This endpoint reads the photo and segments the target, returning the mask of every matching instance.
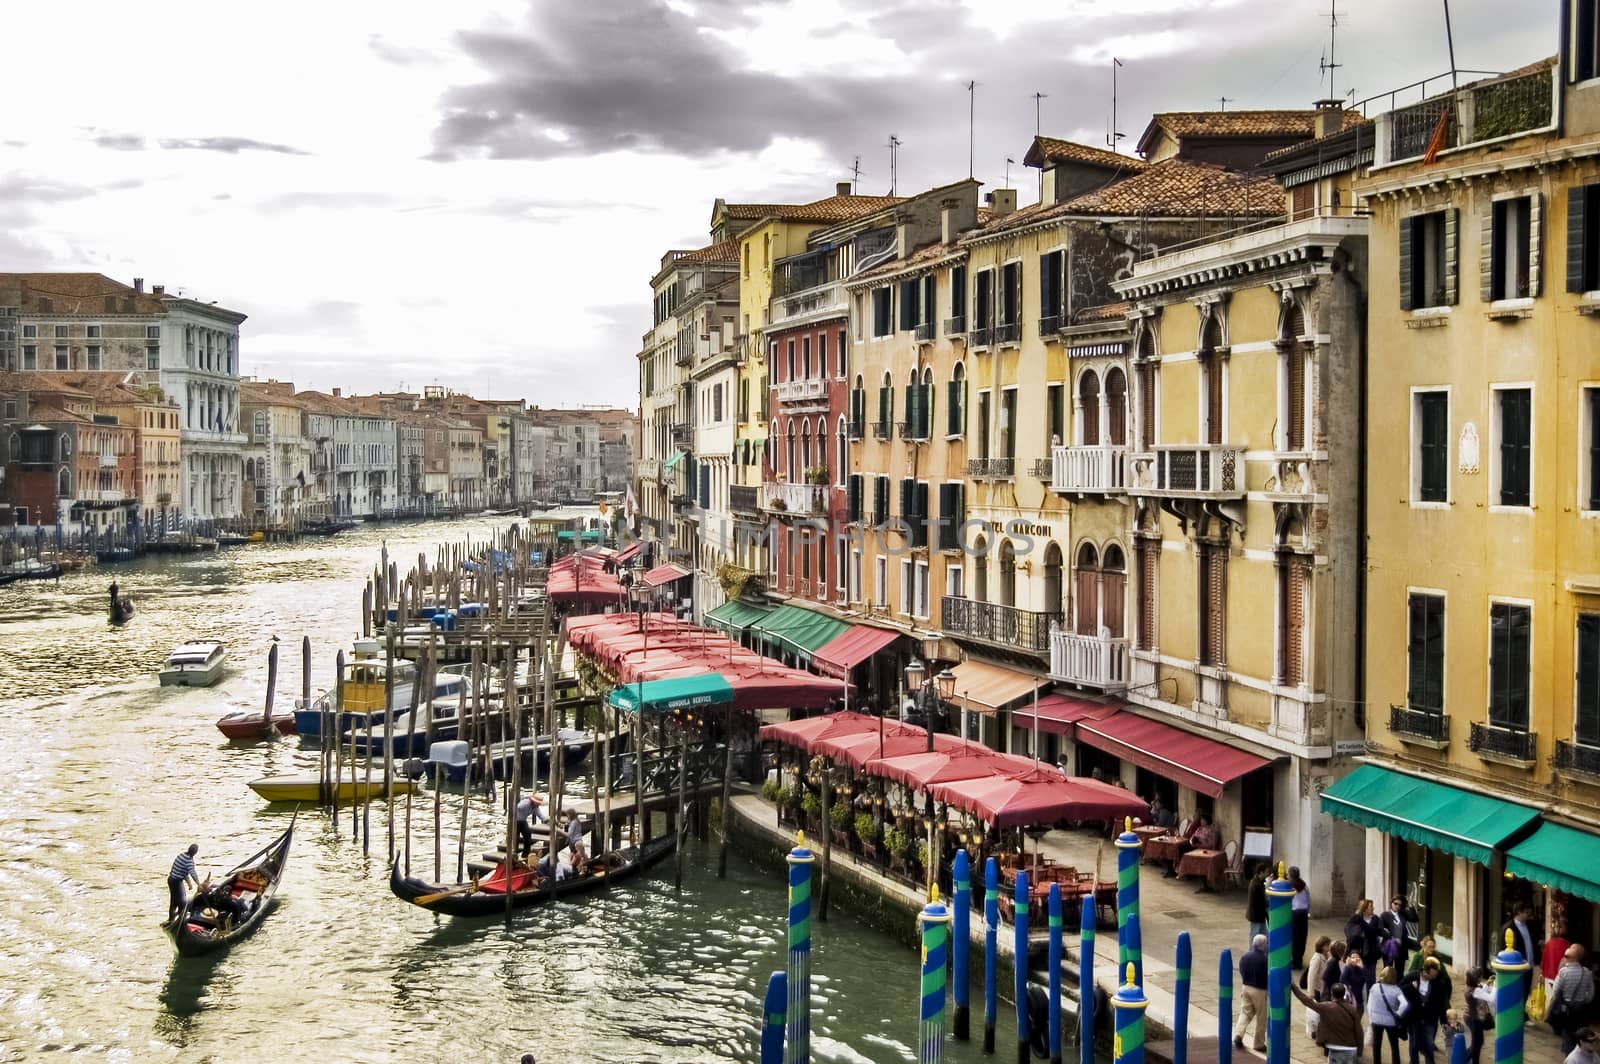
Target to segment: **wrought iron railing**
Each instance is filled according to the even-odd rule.
[[[986,459],[970,459],[967,464],[969,476],[978,479],[985,479],[1008,478],[1014,476],[1015,458],[988,458]]]
[[[1390,733],[1403,737],[1411,737],[1436,742],[1449,742],[1449,717],[1442,713],[1396,705],[1392,705],[1389,726]]]
[[[942,600],[941,625],[945,633],[954,637],[1049,657],[1051,624],[1059,619],[1057,615],[975,600],[959,596],[944,596]]]
[[[879,420],[873,423],[872,432],[875,439],[882,441],[892,439],[893,433],[893,423]]]
[[[1479,83],[1396,110],[1386,116],[1390,126],[1390,162],[1424,156],[1437,134],[1440,151],[1549,127],[1551,123],[1555,88],[1551,67],[1543,67],[1530,73]]]
[[[930,321],[917,324],[914,328],[914,340],[918,342],[926,342],[931,341],[935,338],[936,324],[937,323]]]
[[[731,512],[742,513],[755,513],[759,508],[760,489],[753,485],[729,485],[729,506]]]
[[[897,422],[897,430],[901,439],[911,441],[924,441],[930,437],[929,426],[920,420],[915,419]]]
[[[1186,495],[1242,496],[1245,492],[1242,461],[1238,449],[1223,445],[1159,445],[1152,452],[1130,456],[1131,470],[1130,483],[1134,493]]]
[[[994,343],[1015,343],[1020,341],[1020,321],[998,323],[994,329]]]
[[[966,315],[958,315],[945,319],[943,328],[946,335],[953,337],[964,335],[966,331]]]
[[[994,330],[990,326],[979,325],[972,328],[969,335],[970,344],[974,347],[985,347],[991,345]]]
[[[1555,767],[1560,770],[1578,772],[1593,776],[1600,777],[1600,746],[1564,740],[1557,742],[1554,758]]]
[[[1038,330],[1040,335],[1046,337],[1054,336],[1060,332],[1062,321],[1060,315],[1047,315],[1039,318],[1038,323]]]
[[[1052,458],[1037,458],[1032,461],[1031,474],[1035,478],[1048,483],[1053,479],[1054,464]]]
[[[1469,738],[1469,749],[1476,753],[1485,753],[1527,762],[1536,760],[1537,733],[1498,727],[1479,722],[1472,722]]]

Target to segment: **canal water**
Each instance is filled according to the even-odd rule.
[[[245,784],[262,774],[315,770],[316,754],[294,741],[229,745],[212,725],[228,709],[262,707],[270,640],[280,638],[280,699],[300,692],[300,637],[312,636],[314,689],[332,684],[335,652],[358,634],[360,590],[385,541],[401,567],[439,543],[485,538],[511,519],[365,528],[336,537],[91,568],[48,582],[0,587],[0,1060],[54,1059],[63,1055],[120,1061],[229,1059],[265,1049],[278,1061],[516,1061],[524,1051],[550,1063],[756,1061],[761,999],[769,973],[783,967],[786,902],[781,878],[733,857],[726,881],[715,878],[715,844],[691,843],[684,890],[673,891],[670,867],[585,900],[517,913],[512,920],[452,921],[403,904],[388,892],[386,872],[387,824],[381,803],[371,809],[371,856],[364,856],[345,813],[337,832],[320,810],[303,810],[277,909],[254,937],[219,958],[178,961],[157,926],[166,909],[165,873],[178,850],[198,841],[200,871],[221,872],[282,831],[290,812],[263,803]],[[837,911],[815,930],[813,1060],[891,1063],[916,1059],[918,954]],[[155,673],[171,647],[189,637],[219,637],[230,645],[230,669],[218,688],[159,688]],[[468,856],[490,847],[503,829],[496,807],[483,797],[469,810]],[[432,877],[432,801],[414,806],[413,872]],[[106,586],[113,577],[135,598],[137,616],[122,630],[106,624]],[[446,813],[445,879],[452,879],[459,796]],[[948,1046],[952,1063],[983,1060],[975,1043]],[[1015,1045],[1009,1010],[1002,1007],[999,1046]]]

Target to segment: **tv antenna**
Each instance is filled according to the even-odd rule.
[[[1334,87],[1333,71],[1343,65],[1334,61],[1335,53],[1336,33],[1338,22],[1336,7],[1337,0],[1330,0],[1329,21],[1329,39],[1327,51],[1319,63],[1319,71],[1328,77],[1328,88],[1327,97],[1331,99],[1336,98]]]
[[[901,143],[896,135],[891,133],[887,145],[890,152],[890,165],[891,185],[889,195],[893,196],[897,194],[897,162],[898,148]]]
[[[1047,94],[1036,92],[1032,95],[1035,101],[1036,121],[1036,137],[1042,134],[1042,124],[1041,117],[1042,113],[1041,106],[1042,99],[1047,98]]]
[[[973,179],[974,175],[975,143],[975,80],[969,80],[967,87],[969,94],[969,180]]]
[[[1112,61],[1113,65],[1112,74],[1113,85],[1112,100],[1111,127],[1107,134],[1107,145],[1114,153],[1118,151],[1118,142],[1125,136],[1117,129],[1117,69],[1123,66],[1120,60],[1113,56]]]
[[[1005,160],[1005,174],[1004,187],[1010,189],[1009,170],[1010,166],[1015,162],[1014,158],[1008,156]]]
[[[1231,98],[1224,96],[1219,97],[1219,102],[1221,106],[1221,110],[1225,112],[1227,102],[1234,102],[1234,98]]]
[[[855,194],[858,190],[858,184],[861,170],[860,163],[860,156],[856,155],[853,159],[852,172],[852,180],[851,184],[852,194]]]

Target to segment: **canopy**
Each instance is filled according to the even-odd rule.
[[[1148,804],[1127,790],[1094,780],[1079,777],[1067,778],[1054,769],[1041,766],[1016,775],[978,778],[931,785],[929,791],[936,799],[973,813],[997,828],[1051,824],[1061,819],[1092,820],[1148,815]]]
[[[643,549],[645,545],[645,540],[637,540],[626,546],[615,555],[614,561],[618,564],[624,564],[639,554]]]
[[[663,462],[662,469],[665,472],[671,472],[685,456],[685,451],[680,450],[675,452],[672,456]]]
[[[846,710],[820,716],[766,725],[759,730],[759,738],[763,741],[776,741],[805,749],[808,753],[812,752],[812,744],[819,738],[830,735],[870,732],[876,738],[879,718],[852,711]]]
[[[680,710],[731,705],[734,700],[734,691],[725,678],[718,674],[710,673],[701,675],[648,681],[615,687],[609,694],[608,701],[612,707],[627,712],[668,713]]]
[[[1150,718],[1120,712],[1101,720],[1080,719],[1075,725],[1078,741],[1100,749],[1212,798],[1220,797],[1227,783],[1271,763],[1266,759],[1217,741],[1205,738]]]
[[[770,607],[759,606],[736,600],[731,600],[705,614],[703,620],[707,626],[736,634],[741,634],[773,611]]]
[[[954,705],[985,713],[990,713],[1049,684],[1048,679],[1006,668],[970,659],[955,666],[952,671],[956,677]]]
[[[852,669],[898,639],[902,633],[893,630],[861,625],[850,625],[848,629],[821,646],[813,653],[811,664],[819,672],[841,678],[847,677]]]
[[[592,556],[569,555],[560,559],[550,567],[546,585],[546,594],[552,600],[560,603],[609,604],[621,602],[625,594],[615,574],[606,571],[607,560]]]
[[[1096,701],[1059,694],[1051,694],[1040,697],[1037,704],[1038,728],[1041,732],[1059,735],[1070,735],[1074,724],[1081,720],[1102,720],[1118,712],[1121,708],[1118,703]],[[1034,727],[1035,707],[1032,703],[1024,703],[1013,711],[1012,720],[1015,727],[1029,729]]]
[[[750,627],[767,643],[808,658],[818,648],[831,641],[850,627],[847,623],[810,609],[791,605],[783,605]]]
[[[813,744],[813,751],[861,771],[869,761],[882,757],[898,756],[926,750],[928,746],[927,732],[923,728],[894,721],[885,721],[882,735],[875,729],[865,733],[852,733],[847,735],[823,737]],[[964,742],[957,736],[935,732],[932,743],[936,751],[959,747]]]
[[[691,575],[690,571],[678,565],[671,563],[667,563],[655,567],[643,574],[642,582],[649,587],[659,587],[687,577]]]
[[[1546,821],[1530,836],[1506,850],[1506,869],[1510,873],[1546,886],[1600,903],[1600,836],[1560,824]]]
[[[926,789],[930,784],[997,776],[1029,771],[1033,768],[1033,759],[1000,753],[980,744],[967,742],[953,748],[874,759],[866,763],[865,769],[868,773],[886,778],[917,790]]]
[[[1323,791],[1321,805],[1325,813],[1488,866],[1494,850],[1539,818],[1538,810],[1365,763]]]

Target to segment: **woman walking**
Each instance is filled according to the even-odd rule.
[[[1384,966],[1370,990],[1367,999],[1367,1011],[1371,1033],[1373,1064],[1382,1064],[1384,1043],[1388,1044],[1393,1064],[1401,1064],[1399,1044],[1405,1016],[1409,1010],[1409,1003],[1400,987],[1396,969],[1392,966]]]

